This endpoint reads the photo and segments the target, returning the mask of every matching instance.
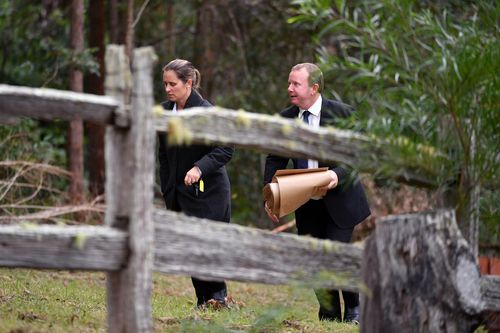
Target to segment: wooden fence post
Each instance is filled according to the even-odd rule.
[[[153,103],[152,70],[156,57],[152,48],[148,47],[136,49],[134,55],[133,75],[130,74],[129,63],[122,46],[110,45],[106,52],[106,93],[123,102],[126,91],[132,88],[131,106],[124,103],[124,109],[128,115],[129,127],[124,129],[109,125],[106,131],[106,211],[105,224],[128,231],[128,259],[126,265],[119,271],[108,273],[107,280],[108,323],[110,332],[149,332],[153,331],[151,308],[151,275],[154,255],[153,250],[154,230],[152,218],[154,173],[154,157],[155,131],[153,127],[152,111]],[[128,118],[123,116],[124,121]]]
[[[367,241],[362,262],[362,275],[367,286],[371,291],[371,295],[362,300],[361,332],[473,332],[480,322],[481,312],[485,307],[481,294],[481,287],[479,270],[474,256],[458,229],[453,211],[442,210],[426,214],[412,214],[387,217],[378,221],[376,230]]]

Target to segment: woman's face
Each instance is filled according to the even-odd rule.
[[[171,70],[168,70],[163,72],[163,81],[166,93],[168,100],[177,103],[181,102],[182,104],[186,101],[190,94],[191,90],[192,80],[190,79],[185,83],[180,80],[175,72]]]

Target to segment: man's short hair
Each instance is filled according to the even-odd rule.
[[[309,76],[308,81],[310,87],[314,84],[318,84],[319,88],[318,87],[318,92],[321,93],[323,89],[324,83],[323,75],[322,72],[318,66],[312,63],[299,63],[292,67],[291,71],[294,71],[299,70],[303,68],[308,72]]]

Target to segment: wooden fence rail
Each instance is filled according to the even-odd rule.
[[[113,270],[118,270],[126,264],[127,254],[127,232],[112,228],[96,226],[63,226],[27,224],[0,225],[0,267],[16,267],[35,268],[100,270],[104,271]]]
[[[27,117],[44,120],[52,120],[56,119],[69,120],[79,119],[105,125],[112,124],[119,125],[120,123],[115,121],[120,113],[121,104],[114,98],[107,96],[103,96],[44,88],[35,88],[12,86],[0,84],[0,110],[3,115],[13,117]]]
[[[168,131],[171,142],[186,143],[220,143],[284,155],[314,158],[356,166],[365,172],[362,156],[368,153],[385,154],[384,146],[355,133],[333,129],[311,130],[294,121],[273,117],[217,108],[198,110],[176,115],[159,112],[153,114],[152,71],[156,56],[151,48],[135,49],[132,72],[122,46],[109,46],[106,55],[106,97],[38,89],[0,85],[0,118],[25,116],[43,119],[80,119],[106,124],[106,204],[105,227],[65,226],[0,225],[0,266],[63,269],[103,270],[107,272],[108,327],[110,332],[151,332],[153,328],[151,310],[151,272],[155,270],[166,273],[191,275],[208,278],[270,283],[300,282],[309,285],[335,287],[363,292],[363,312],[362,331],[451,331],[465,317],[466,328],[473,328],[486,310],[500,311],[500,278],[480,277],[475,261],[456,228],[453,214],[446,212],[388,218],[382,221],[364,250],[358,246],[291,235],[275,235],[262,230],[213,222],[153,208],[154,156],[155,131]],[[434,186],[432,175],[409,168],[396,176],[401,180],[427,186]],[[417,310],[418,317],[397,318],[397,312],[411,313],[412,308]],[[449,291],[453,295],[441,301],[443,293]],[[386,309],[387,303],[393,302],[399,306]]]
[[[356,290],[363,289],[361,279],[361,248],[353,245],[291,235],[279,235],[266,231],[245,227],[212,222],[172,212],[155,210],[154,214],[155,226],[155,270],[167,273],[192,275],[212,279],[226,279],[273,284],[296,282]],[[197,244],[194,248],[191,244]]]
[[[175,274],[195,275],[218,279],[222,278],[242,281],[275,284],[298,282],[305,284],[320,283],[326,287],[346,288],[363,292],[366,288],[361,279],[361,261],[363,249],[358,246],[290,235],[276,235],[267,231],[213,222],[163,210],[154,210],[152,215],[155,226],[154,271]],[[116,270],[126,265],[127,241],[127,233],[114,228],[87,226],[53,226],[31,224],[27,225],[8,225],[0,226],[0,245],[1,251],[0,266],[9,267],[94,270],[109,271]],[[481,281],[481,293],[486,310],[500,310],[500,278],[492,276],[482,276]],[[211,252],[208,256],[214,261],[207,260],[199,263],[190,263],[191,257],[199,255],[201,251]],[[326,280],[321,278],[321,270],[337,273],[342,279],[338,281],[330,275]],[[195,240],[200,247],[193,249],[189,246]],[[210,239],[227,239],[225,244]],[[400,227],[392,222],[391,231]],[[379,225],[387,223],[380,219]],[[416,214],[413,219],[423,216]],[[347,256],[349,263],[344,265]],[[303,261],[304,255],[309,259]]]
[[[198,143],[202,144],[207,143],[228,144],[247,149],[253,149],[283,156],[288,156],[302,158],[312,158],[328,162],[340,163],[355,166],[358,171],[369,173],[375,172],[373,165],[366,163],[367,157],[371,156],[392,161],[391,157],[384,148],[389,143],[362,135],[356,132],[329,127],[314,129],[308,126],[304,126],[302,122],[275,116],[238,111],[216,107],[210,108],[193,108],[187,113],[157,112],[155,118],[155,127],[157,131],[168,131],[169,141],[180,144]],[[409,184],[428,187],[436,187],[435,176],[424,169],[415,169],[411,164],[391,176],[398,180]]]
[[[273,284],[294,283],[310,284],[354,290],[364,290],[361,280],[361,258],[362,248],[352,245],[287,234],[279,235],[266,231],[235,225],[214,222],[164,210],[155,210],[151,216],[154,223],[154,270],[165,273],[191,275],[212,279],[226,279]],[[117,271],[126,266],[128,259],[128,233],[116,228],[89,226],[64,226],[38,225],[32,223],[28,225],[8,225],[0,226],[0,266],[13,267]]]

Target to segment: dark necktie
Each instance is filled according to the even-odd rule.
[[[307,110],[306,109],[303,113],[303,122],[307,124],[308,126],[309,124],[308,119],[310,114],[312,113]]]
[[[307,169],[308,167],[308,159],[297,159],[296,169]],[[308,119],[310,114],[312,114],[308,111],[306,109],[303,113],[303,122],[309,125]]]

